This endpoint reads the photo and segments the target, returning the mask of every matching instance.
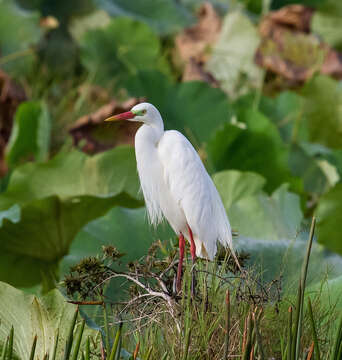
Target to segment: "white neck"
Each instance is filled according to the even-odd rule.
[[[150,117],[146,119],[145,118],[144,125],[138,130],[143,129],[142,132],[143,132],[145,137],[147,137],[149,141],[158,142],[162,136],[164,132],[164,126],[163,121],[161,116],[158,111],[157,113],[152,114],[154,115]]]
[[[159,138],[163,135],[164,131],[164,124],[161,116],[158,111],[158,113],[155,113],[154,116],[147,121],[146,121],[145,125],[150,127],[153,128],[157,137],[159,136]]]

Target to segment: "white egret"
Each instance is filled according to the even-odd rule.
[[[233,249],[231,229],[224,206],[213,182],[206,170],[199,156],[187,138],[179,132],[174,130],[164,131],[164,126],[162,118],[156,107],[148,103],[141,103],[134,106],[130,111],[107,118],[105,121],[127,120],[142,122],[143,124],[138,130],[135,136],[135,149],[138,173],[149,217],[151,224],[157,225],[165,217],[179,238],[179,260],[176,285],[179,292],[181,285],[181,275],[186,237],[190,243],[190,249],[193,262],[195,261],[196,256],[212,260],[216,254],[218,241],[224,246],[230,248],[235,260],[239,265]]]

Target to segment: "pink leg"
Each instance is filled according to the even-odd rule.
[[[195,243],[193,238],[193,234],[191,229],[189,225],[187,224],[188,231],[190,236],[190,250],[192,259],[192,263],[195,264],[196,256],[196,248]],[[191,280],[191,293],[194,298],[195,295],[195,289],[196,285],[195,279],[194,268],[192,269]]]
[[[193,234],[191,229],[189,225],[187,225],[188,231],[189,231],[190,239],[190,250],[193,263],[195,262],[196,256],[196,248],[195,243],[193,238]]]
[[[179,259],[177,272],[176,285],[177,292],[179,292],[181,289],[181,282],[182,268],[184,256],[185,248],[185,242],[184,237],[182,233],[180,233],[179,236]]]

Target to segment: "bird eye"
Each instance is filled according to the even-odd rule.
[[[145,109],[141,111],[143,112],[142,113],[143,115],[146,114],[147,110]]]

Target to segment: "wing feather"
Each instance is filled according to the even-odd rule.
[[[158,146],[158,152],[163,168],[164,180],[169,190],[172,197],[182,208],[186,217],[187,222],[191,228],[195,237],[201,241],[204,245],[209,258],[212,259],[216,253],[217,247],[217,240],[221,242],[224,246],[228,246],[233,252],[231,230],[227,215],[220,197],[214,184],[207,172],[199,156],[189,141],[180,132],[173,130],[165,132]]]

